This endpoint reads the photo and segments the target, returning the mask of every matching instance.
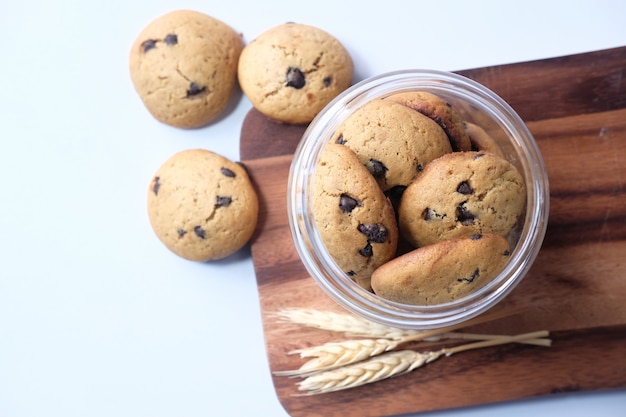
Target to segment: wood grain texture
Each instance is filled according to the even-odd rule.
[[[613,49],[514,64],[460,71],[458,73],[486,85],[509,103],[526,122],[564,117],[574,115],[609,111],[626,107],[626,83],[622,83],[625,61],[623,48]]]
[[[277,395],[285,408],[292,416],[389,416],[421,411],[458,407],[574,391],[626,387],[626,361],[624,357],[626,337],[626,162],[626,83],[620,82],[626,67],[626,47],[533,62],[469,70],[460,73],[481,82],[507,100],[526,121],[542,152],[547,166],[551,192],[550,220],[544,245],[528,275],[497,308],[520,304],[527,307],[525,313],[481,326],[474,330],[510,333],[547,329],[553,332],[554,347],[548,349],[517,344],[469,352],[442,359],[403,376],[347,391],[309,397],[296,397],[295,380],[283,377],[273,377]],[[306,307],[342,311],[309,277],[297,255],[291,239],[286,210],[286,188],[291,156],[306,126],[286,126],[269,121],[252,109],[241,128],[241,159],[247,167],[260,194],[260,222],[252,242],[252,254],[258,285],[269,364],[272,371],[298,368],[302,362],[298,357],[287,355],[290,350],[338,339],[334,334],[277,322],[272,313],[283,307]]]

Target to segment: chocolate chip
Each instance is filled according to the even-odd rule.
[[[206,238],[206,234],[204,229],[200,226],[195,226],[194,228],[194,232],[198,238],[204,239]]]
[[[178,230],[177,228],[177,233],[179,237],[180,238],[181,238],[187,233],[184,229],[180,228]]]
[[[191,82],[188,90],[187,91],[187,97],[189,97],[197,95],[205,91],[206,87],[205,86],[201,86],[195,82]]]
[[[346,140],[344,140],[343,134],[340,134],[338,138],[336,139],[335,143],[337,144],[344,145],[346,142]]]
[[[393,187],[386,191],[385,190],[385,195],[391,199],[394,200],[399,200],[402,196],[407,187],[403,185],[398,185]]]
[[[299,68],[289,67],[286,74],[286,84],[288,87],[292,87],[296,89],[300,89],[304,87],[306,83],[305,75]]]
[[[485,154],[483,153],[479,153],[475,155],[473,159],[474,160],[475,160],[481,157],[485,156]]]
[[[370,243],[368,242],[366,246],[363,248],[359,250],[359,252],[362,256],[367,257],[372,257],[373,255],[373,249]]]
[[[220,170],[221,174],[227,177],[231,178],[235,178],[236,176],[236,175],[233,171],[228,168],[224,167],[221,167]]]
[[[156,48],[156,43],[157,41],[153,39],[148,39],[141,43],[141,48],[143,51],[143,53],[145,53],[154,48]]]
[[[472,194],[473,192],[473,190],[469,184],[468,181],[463,181],[457,186],[457,190],[456,191],[462,194],[467,195]]]
[[[326,88],[330,87],[332,83],[332,77],[328,76],[323,79],[323,83]]]
[[[232,198],[228,196],[217,196],[216,199],[216,208],[229,206],[232,202]]]
[[[472,274],[470,278],[463,277],[456,280],[459,282],[464,282],[471,283],[478,277],[480,273],[479,268],[477,268]]]
[[[381,162],[377,160],[372,159],[371,158],[369,162],[366,166],[372,175],[377,179],[383,179],[385,176],[387,170],[388,172],[388,168]]]
[[[361,206],[362,202],[352,197],[347,194],[343,193],[340,197],[339,204],[341,211],[345,213],[349,213],[353,211],[357,206]]]
[[[503,256],[510,256],[510,251],[508,250],[506,250],[503,252]]]
[[[422,164],[420,163],[419,162],[416,166],[417,173],[418,172],[422,172],[424,168]]]
[[[471,240],[478,240],[482,238],[482,234],[472,234],[470,237]]]
[[[437,213],[436,211],[432,209],[427,207],[422,213],[422,217],[425,221],[429,221],[435,219],[442,219],[446,217],[446,215]]]
[[[457,219],[456,220],[464,225],[471,225],[475,219],[475,215],[468,210],[465,206],[463,202],[461,205],[457,206],[456,211],[456,215]]]
[[[157,195],[160,188],[160,177],[156,176],[154,178],[154,184],[152,190],[156,196]]]
[[[347,275],[350,276],[355,276],[356,274],[357,273],[351,270],[347,272]]]
[[[358,231],[366,236],[369,242],[378,243],[384,243],[388,237],[388,233],[387,229],[383,226],[378,224],[359,224],[357,228]]]
[[[164,40],[166,44],[172,46],[172,45],[176,45],[178,43],[178,39],[176,34],[168,34],[165,38],[165,40]]]

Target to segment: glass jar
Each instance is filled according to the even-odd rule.
[[[503,299],[525,276],[538,254],[546,231],[549,208],[549,188],[547,174],[539,148],[524,122],[506,102],[486,87],[465,77],[453,73],[429,70],[405,70],[379,75],[363,81],[346,90],[322,110],[307,128],[295,152],[288,179],[288,210],[289,224],[296,249],[306,269],[325,293],[346,309],[369,320],[398,328],[413,329],[429,329],[443,327],[462,322],[481,314]],[[506,159],[517,167],[525,180],[527,196],[525,213],[517,231],[518,238],[504,269],[488,284],[465,297],[444,304],[421,306],[402,304],[384,299],[362,288],[340,269],[327,251],[316,228],[313,216],[312,181],[321,152],[341,123],[357,109],[372,100],[407,91],[426,91],[443,98],[458,110],[465,121],[476,124],[486,130],[499,145]]]

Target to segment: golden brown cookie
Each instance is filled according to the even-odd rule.
[[[207,261],[221,259],[237,251],[249,241],[255,229],[258,216],[258,198],[245,169],[241,165],[211,151],[199,149],[192,149],[179,152],[170,157],[156,172],[150,184],[148,192],[148,213],[151,225],[155,233],[165,246],[178,255],[186,259],[197,261]]]
[[[377,185],[374,179],[352,151],[344,146],[330,143],[326,146],[322,153],[314,175],[313,190],[313,214],[318,231],[329,253],[335,260],[338,266],[364,288],[369,290],[371,272],[395,255],[398,237],[397,225],[391,204]]]
[[[399,226],[405,238],[417,247],[424,246],[448,239],[479,233],[496,233],[506,236],[517,222],[524,210],[526,202],[526,192],[523,178],[514,166],[506,160],[494,154],[470,151],[447,154],[431,162],[422,173],[403,193],[399,209]]]
[[[468,122],[465,123],[467,135],[469,136],[473,151],[480,151],[494,153],[501,157],[505,157],[500,147],[494,139],[483,128],[476,124]]]
[[[304,124],[310,122],[326,104],[351,85],[353,74],[353,64],[350,54],[338,40],[328,33],[314,26],[295,23],[287,23],[272,28],[261,34],[247,45],[242,52],[238,67],[239,82],[243,91],[256,109],[273,120],[293,124]]]
[[[508,242],[504,237],[494,234],[475,234],[467,237],[448,240],[420,248],[392,260],[381,266],[372,274],[371,283],[374,292],[382,298],[401,303],[415,305],[431,305],[440,304],[456,300],[468,295],[484,286],[497,276],[509,259],[510,251]]]
[[[387,191],[397,187],[403,188],[409,185],[420,173],[429,162],[451,151],[451,146],[443,130],[431,119],[407,107],[389,100],[375,99],[365,104],[349,116],[337,129],[330,142],[342,144],[352,149],[374,177],[383,191]]]
[[[408,92],[395,93],[385,98],[387,99],[402,104],[419,112],[429,117],[442,127],[448,137],[453,151],[467,151],[471,150],[471,145],[469,137],[466,133],[462,117],[459,113],[452,105],[442,98],[432,93],[423,91],[410,91]]]
[[[237,64],[243,45],[242,37],[226,24],[205,14],[189,10],[177,10],[166,14],[154,20],[142,30],[132,45],[130,53],[130,75],[135,88],[147,109],[157,120],[172,126],[182,128],[194,128],[203,126],[214,120],[226,107],[232,95],[236,80]]]

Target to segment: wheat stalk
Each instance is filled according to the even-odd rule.
[[[427,363],[435,360],[443,354],[436,352],[421,353],[410,350],[402,350],[384,354],[366,361],[332,370],[321,372],[308,376],[297,384],[300,391],[306,391],[305,395],[314,395],[348,389],[407,373]]]
[[[382,339],[358,339],[339,342],[331,342],[316,346],[291,351],[287,354],[299,354],[301,358],[314,358],[304,363],[300,368],[295,370],[279,371],[273,373],[278,376],[304,376],[317,372],[329,370],[362,361],[371,357],[393,350],[400,344],[409,342],[419,336],[415,335],[396,340]],[[463,340],[494,341],[508,340],[509,336],[449,332],[437,336],[437,341],[448,339]],[[517,342],[541,346],[550,346],[551,340],[538,338],[528,338]]]
[[[521,312],[524,307],[514,307],[493,313],[487,313],[464,322],[444,328],[428,331],[406,330],[380,324],[350,314],[299,308],[288,308],[277,311],[274,316],[280,319],[291,323],[324,330],[344,333],[348,337],[384,338],[396,340],[411,337],[415,340],[433,338],[441,334],[450,332],[454,330],[506,317]]]
[[[321,345],[292,351],[288,354],[300,354],[300,358],[315,358],[306,362],[298,370],[278,371],[273,373],[278,376],[301,376],[321,371],[325,371],[365,360],[369,358],[389,351],[395,349],[400,342],[387,339],[358,339],[339,342],[332,342]]]
[[[432,338],[433,341],[444,340],[448,339],[465,340],[500,340],[505,339],[509,336],[500,335],[482,334],[471,333],[455,332],[451,332],[449,333],[445,333],[438,336]],[[516,342],[519,343],[547,347],[551,347],[551,340],[543,338],[534,338],[530,339],[525,339]],[[430,338],[426,340],[432,340]]]
[[[443,356],[448,356],[465,351],[544,337],[548,335],[548,331],[540,331],[513,336],[505,336],[495,339],[465,344],[432,352],[418,352],[411,350],[404,350],[385,353],[360,362],[325,371],[305,374],[305,378],[298,383],[298,390],[307,392],[300,395],[314,395],[348,389],[375,382],[407,373]]]
[[[275,314],[279,319],[293,323],[324,330],[341,332],[347,335],[366,338],[334,342],[302,349],[293,350],[288,354],[299,354],[301,358],[312,358],[296,370],[278,371],[273,373],[278,376],[287,376],[305,378],[297,384],[300,391],[305,391],[304,395],[318,394],[346,389],[378,381],[409,372],[442,356],[447,356],[467,350],[510,343],[524,343],[542,346],[551,346],[551,340],[543,338],[548,335],[547,331],[535,332],[514,336],[491,335],[456,332],[455,330],[505,317],[520,312],[520,307],[479,316],[471,320],[444,328],[424,331],[404,330],[382,325],[351,315],[311,309],[299,309],[293,308],[281,310]],[[427,352],[418,352],[414,350],[393,351],[400,345],[411,342],[427,342],[436,343],[446,339],[463,340],[478,340],[474,342]]]
[[[299,308],[289,308],[280,310],[274,314],[279,319],[295,324],[301,325],[318,329],[344,333],[347,337],[360,337],[398,339],[410,334],[415,334],[415,331],[400,329],[379,324],[350,314]]]

